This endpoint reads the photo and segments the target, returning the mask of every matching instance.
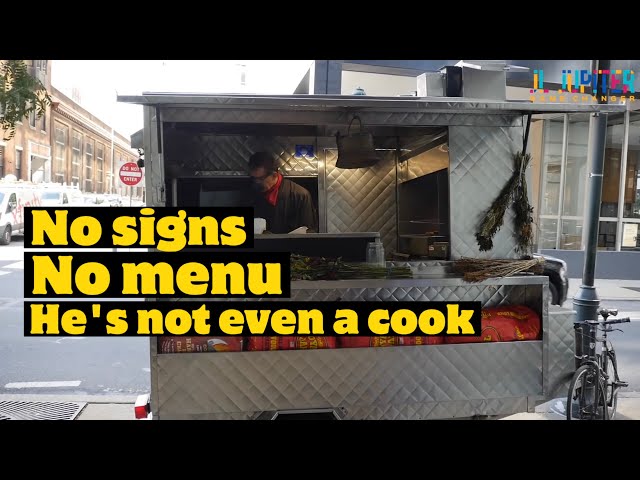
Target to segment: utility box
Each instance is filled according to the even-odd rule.
[[[445,66],[437,72],[427,72],[417,77],[417,89],[419,97],[461,97],[473,99],[506,101],[506,75],[508,71],[517,71],[528,70],[528,68],[509,65],[503,62],[475,61],[471,63],[462,61],[454,66]]]

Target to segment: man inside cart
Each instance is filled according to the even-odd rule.
[[[287,179],[278,171],[279,163],[275,157],[267,152],[261,151],[253,154],[249,159],[249,171],[254,192],[253,199],[254,217],[266,219],[266,231],[275,234],[289,233],[301,227],[307,227],[309,232],[317,232],[317,216],[312,197],[308,190],[294,182]]]

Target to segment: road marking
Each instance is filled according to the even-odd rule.
[[[10,383],[6,384],[4,388],[9,389],[38,388],[61,387],[76,387],[80,385],[82,381],[50,381],[48,382],[18,382]]]
[[[56,340],[55,343],[57,344],[61,344],[63,340],[79,340],[87,338],[85,337],[61,337],[61,338]]]
[[[24,261],[20,261],[18,262],[3,266],[2,268],[11,269],[24,269]]]
[[[0,270],[0,276],[5,275],[10,273],[12,272],[8,272]]]

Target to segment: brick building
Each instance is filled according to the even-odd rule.
[[[142,186],[134,187],[131,193],[128,188],[121,185],[117,176],[120,164],[137,161],[138,155],[130,146],[130,140],[117,132],[75,102],[55,87],[51,87],[53,102],[51,113],[51,120],[53,124],[51,141],[53,164],[53,173],[51,181],[77,186],[85,193],[116,193],[129,196],[130,192],[134,198],[142,198]]]
[[[143,198],[143,184],[132,189],[121,184],[117,176],[120,165],[127,162],[135,162],[138,158],[137,152],[130,147],[130,139],[112,130],[110,126],[89,112],[72,99],[51,85],[51,60],[25,60],[30,72],[44,84],[52,99],[52,105],[43,117],[36,119],[33,113],[27,121],[17,123],[15,136],[7,142],[0,137],[0,178],[12,174],[21,179],[37,183],[52,182],[76,185],[85,193],[117,193],[139,199]]]
[[[51,113],[48,108],[46,114],[37,120],[33,112],[29,118],[17,124],[15,136],[10,140],[4,140],[5,131],[0,128],[0,178],[13,173],[18,179],[44,181],[51,175]],[[46,60],[27,60],[26,63],[31,74],[40,79],[50,93],[51,91],[51,62]]]

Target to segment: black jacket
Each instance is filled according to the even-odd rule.
[[[278,193],[276,205],[274,206],[267,202],[263,194],[259,193],[254,196],[254,216],[257,218],[262,218],[266,219],[267,231],[275,234],[282,233],[287,233],[301,226],[306,226],[315,231],[318,231],[317,220],[317,216],[311,195],[308,190],[283,177]]]

